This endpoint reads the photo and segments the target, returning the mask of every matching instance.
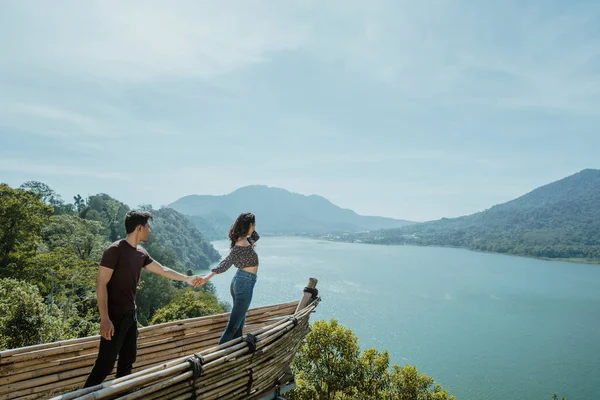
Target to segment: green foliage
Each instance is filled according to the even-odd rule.
[[[424,374],[420,374],[414,366],[407,365],[403,367],[399,367],[398,365],[394,365],[389,376],[390,386],[388,393],[390,399],[399,400],[443,400],[454,399],[454,396],[449,396],[447,390],[443,389],[439,384],[434,384],[434,379]]]
[[[148,324],[157,310],[167,305],[172,300],[176,293],[176,289],[172,282],[169,280],[143,270],[140,279],[136,296],[136,300],[138,321],[143,325],[148,325]]]
[[[153,259],[160,263],[181,273],[185,273],[186,269],[184,264],[182,264],[174,250],[163,245],[160,237],[152,232],[147,242],[143,243],[143,247],[146,249]]]
[[[174,210],[169,208],[162,208],[159,210],[152,210],[153,217],[152,226],[152,234],[160,238],[161,243],[166,247],[174,250],[177,256],[186,267],[195,270],[208,268],[211,263],[220,260],[220,255],[198,230],[185,216]]]
[[[74,204],[67,204],[49,187],[41,182],[29,181],[16,190],[4,184],[0,186],[0,278],[6,277],[0,299],[1,327],[1,347],[25,346],[50,341],[98,334],[99,318],[95,293],[97,267],[103,250],[110,242],[125,237],[124,218],[129,207],[105,194],[100,194],[84,199],[79,195],[74,197]],[[153,258],[167,266],[184,273],[218,259],[218,254],[180,213],[160,209],[157,213],[158,227],[145,245]],[[206,285],[187,297],[181,294],[184,283],[172,281],[143,271],[138,292],[137,300],[140,322],[147,324],[158,309],[165,308],[161,318],[183,318],[187,315],[206,314],[223,311],[223,305],[217,302],[212,284]],[[200,304],[196,311],[185,306]],[[181,261],[178,254],[183,254],[186,264]],[[8,297],[7,292],[16,294]],[[185,249],[172,246],[190,247]]]
[[[51,217],[50,223],[42,228],[42,236],[49,250],[54,250],[58,248],[66,248],[72,250],[77,256],[83,260],[99,260],[103,250],[109,244],[107,238],[101,235],[103,228],[101,222],[82,219],[74,215],[60,215]]]
[[[210,263],[219,259],[220,255],[203,237],[184,216],[171,209],[152,210],[150,206],[142,206],[142,208],[153,213],[152,232],[144,246],[149,253],[156,261],[177,271],[189,275],[193,275],[193,271],[199,268],[207,268]],[[169,303],[173,297],[177,288],[185,288],[187,284],[180,282],[172,282],[143,271],[136,298],[138,309],[138,318],[141,324],[148,324],[155,312]],[[214,285],[210,282],[202,287],[199,291],[215,293]],[[210,259],[205,254],[210,255]]]
[[[451,219],[444,219],[392,230],[375,231],[365,234],[352,236],[351,239],[370,243],[430,245],[462,247],[480,251],[485,251],[554,259],[566,259],[594,261],[600,261],[600,170],[587,170],[536,190],[515,200],[493,207],[486,211],[463,217]]]
[[[183,289],[164,307],[156,311],[152,319],[151,324],[156,324],[188,318],[193,318],[215,314],[224,312],[218,303],[216,298],[211,294],[206,292],[196,291],[189,289]]]
[[[308,384],[310,390],[315,392],[319,398],[331,399],[334,393],[351,394],[356,382],[356,371],[360,350],[357,337],[348,329],[338,324],[336,320],[332,320],[328,323],[324,321],[316,321],[313,325],[312,331],[308,334],[306,340],[297,354],[294,364],[298,372],[298,381]],[[299,385],[298,394],[302,393],[302,385]],[[301,396],[295,398],[305,398]]]
[[[21,279],[27,279],[27,281],[34,284],[40,289],[40,293],[52,302],[56,301],[61,302],[76,302],[82,293],[95,287],[97,271],[97,263],[94,261],[81,259],[72,250],[63,248],[57,248],[49,252],[40,253],[28,260],[27,264],[19,274]]]
[[[78,216],[79,215],[80,215],[85,208],[86,206],[86,201],[81,195],[77,194],[77,195],[73,197],[74,201],[73,206],[74,204],[74,210]]]
[[[233,219],[222,213],[218,212],[211,212],[204,215],[187,215],[187,217],[200,232],[209,240],[218,240],[227,239],[229,230],[233,222]]]
[[[16,269],[22,260],[34,254],[40,239],[41,228],[47,221],[53,209],[45,204],[34,193],[21,189],[13,189],[5,184],[0,184],[0,277],[10,275],[10,271]]]
[[[19,274],[21,278],[37,286],[46,303],[61,310],[64,322],[69,325],[71,334],[76,337],[82,337],[97,333],[98,320],[99,316],[97,309],[95,294],[95,285],[98,268],[96,261],[82,259],[70,249],[57,248],[52,251],[38,254],[29,260],[23,269]]]
[[[387,372],[389,363],[389,355],[387,351],[379,352],[375,348],[371,348],[363,351],[360,356],[356,370],[356,386],[357,392],[365,395],[365,398],[377,399],[380,394],[385,391],[389,384],[389,377]]]
[[[47,342],[70,337],[68,326],[63,322],[62,313],[58,309],[44,304],[43,299],[35,285],[9,278],[0,279],[0,349],[22,347],[32,345],[43,342]]]
[[[70,214],[74,213],[74,206],[71,204],[65,204],[61,196],[58,194],[46,184],[38,181],[29,181],[22,184],[20,188],[32,192],[45,204],[53,208],[53,215]]]
[[[389,354],[385,351],[380,353],[375,349],[368,349],[360,353],[358,340],[351,330],[339,325],[335,319],[328,321],[314,321],[312,328],[295,357],[292,367],[295,373],[297,388],[287,394],[291,400],[321,400],[325,399],[350,400],[455,400],[454,396],[449,395],[440,385],[434,384],[433,378],[418,373],[415,367],[393,365],[389,371]]]
[[[91,195],[87,200],[87,204],[80,213],[80,217],[85,219],[97,221],[101,222],[104,228],[102,233],[112,242],[125,237],[126,233],[124,225],[124,220],[127,213],[130,210],[128,206],[106,194]]]

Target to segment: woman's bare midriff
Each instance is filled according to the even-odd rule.
[[[258,266],[252,266],[254,267],[251,267],[239,268],[244,271],[249,272],[256,275],[258,270]]]

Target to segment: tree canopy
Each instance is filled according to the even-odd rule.
[[[125,237],[124,218],[130,207],[105,193],[84,198],[80,195],[74,196],[72,204],[67,203],[47,185],[41,182],[29,181],[17,189],[0,183],[0,314],[0,349],[97,334],[99,322],[95,291],[98,263],[105,248],[112,242]],[[206,268],[221,256],[183,215],[169,209],[149,210],[154,214],[153,230],[148,242],[142,244],[157,261],[180,272],[190,274],[197,269]],[[214,296],[214,286],[210,285],[191,291],[184,283],[172,281],[143,271],[138,290],[137,302],[139,322],[149,324],[159,309],[157,320],[164,322],[170,319],[219,312],[225,309]]]
[[[380,352],[373,348],[360,351],[358,339],[350,329],[338,324],[337,320],[333,319],[329,321],[315,321],[311,326],[311,330],[297,353],[292,365],[296,378],[297,387],[288,395],[291,400],[435,400],[456,400],[442,386],[434,383],[434,379],[418,372],[414,366],[389,366],[389,356],[387,351]]]

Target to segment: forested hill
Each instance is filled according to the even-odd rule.
[[[0,183],[0,349],[18,347],[97,334],[99,317],[95,295],[95,286],[98,266],[103,250],[112,242],[125,237],[124,218],[130,207],[106,194],[98,194],[87,197],[75,196],[72,203],[66,202],[48,186],[40,182],[30,181],[17,188]],[[228,307],[218,302],[211,283],[193,290],[184,283],[169,280],[142,270],[136,298],[138,320],[144,325],[223,312]],[[186,274],[205,268],[220,258],[219,254],[197,229],[182,214],[170,209],[151,210],[147,205],[142,208],[153,213],[152,232],[147,243],[142,243],[153,258],[162,264]]]
[[[212,245],[194,225],[190,220],[180,213],[170,208],[162,208],[158,210],[152,210],[153,218],[152,229],[152,233],[160,238],[161,242],[165,247],[173,249],[183,264],[188,267],[194,269],[207,268],[211,263],[220,260],[220,255]]]
[[[492,207],[485,211],[463,217],[433,221],[398,229],[373,231],[368,234],[355,236],[354,239],[372,243],[456,246],[477,250],[556,259],[560,258],[577,260],[600,261],[600,170],[587,169],[578,173],[534,190],[514,200]]]
[[[152,231],[148,245],[159,241],[165,248],[175,252],[180,262],[188,269],[197,269],[208,268],[211,262],[219,260],[220,255],[208,241],[194,226],[187,218],[173,209],[165,208],[154,210],[149,206],[142,206],[143,209],[152,213],[153,219],[151,223]],[[126,237],[123,220],[130,207],[106,194],[90,195],[79,207],[78,216],[87,220],[94,220],[100,222],[103,227],[102,232],[111,242]]]

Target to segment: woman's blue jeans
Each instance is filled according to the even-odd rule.
[[[220,339],[218,344],[222,344],[242,336],[242,331],[245,323],[246,315],[250,305],[252,298],[254,286],[258,275],[241,270],[238,270],[231,283],[230,290],[233,300],[233,306],[227,326]]]

